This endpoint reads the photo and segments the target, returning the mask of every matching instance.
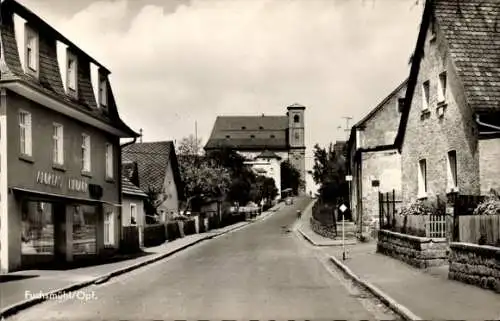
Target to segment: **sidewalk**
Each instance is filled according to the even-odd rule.
[[[323,248],[324,252],[337,258],[340,263],[348,267],[352,273],[362,280],[373,285],[422,319],[461,320],[487,320],[500,319],[500,295],[490,291],[447,279],[447,266],[421,270],[417,269],[397,260],[381,254],[376,254],[376,240],[369,243],[363,243],[349,247],[347,261],[342,261],[342,248]]]
[[[43,299],[33,297],[41,294],[70,292],[130,271],[140,267],[160,260],[173,254],[205,240],[213,238],[248,225],[254,222],[265,219],[282,207],[280,203],[251,221],[244,221],[221,228],[212,230],[205,233],[190,235],[155,247],[145,248],[143,255],[117,262],[66,270],[25,270],[2,275],[0,281],[0,318],[5,317],[25,308],[43,301]]]
[[[338,239],[334,240],[320,235],[316,233],[311,229],[310,220],[312,213],[312,208],[315,202],[314,200],[302,213],[301,219],[299,221],[297,225],[297,229],[300,234],[308,241],[315,246],[342,246],[342,240]],[[350,239],[346,239],[344,244],[349,245],[356,244],[356,240]]]

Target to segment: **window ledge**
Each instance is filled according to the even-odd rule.
[[[34,159],[33,156],[32,156],[25,154],[20,154],[19,157],[20,160],[33,164],[34,163]]]
[[[67,171],[66,170],[66,169],[63,164],[59,164],[56,163],[52,164],[52,168],[55,170],[63,172]]]
[[[82,170],[81,173],[82,176],[86,176],[87,177],[92,178],[92,174],[91,172]]]

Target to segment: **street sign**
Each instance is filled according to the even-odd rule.
[[[338,208],[343,212],[345,212],[347,209],[347,207],[343,204]]]
[[[346,175],[345,179],[347,180],[345,181],[352,181],[353,178],[352,175]]]

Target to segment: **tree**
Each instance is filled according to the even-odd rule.
[[[189,135],[188,137],[183,137],[179,143],[177,145],[177,149],[176,154],[179,155],[201,155],[202,153],[202,146],[201,142],[202,142],[201,138],[197,138],[193,135]]]
[[[312,175],[316,184],[321,185],[319,190],[322,201],[336,205],[342,202],[347,202],[349,193],[348,184],[345,179],[347,172],[347,164],[346,159],[343,153],[335,153],[332,144],[330,144],[328,151],[317,144],[314,147],[314,163]]]
[[[177,152],[179,156],[179,168],[184,184],[186,197],[190,198],[201,195],[209,197],[218,197],[224,195],[227,191],[231,181],[229,170],[218,164],[212,159],[202,155],[199,142],[192,135],[182,139],[178,145]]]
[[[154,218],[158,212],[158,208],[163,202],[165,200],[166,194],[159,191],[150,187],[148,187],[146,191],[147,197],[144,201],[144,209],[146,216],[146,223],[151,224],[156,223],[156,219]]]
[[[305,182],[301,179],[301,175],[299,170],[292,165],[287,159],[280,164],[281,170],[281,190],[291,188],[296,196],[300,187],[304,186]]]

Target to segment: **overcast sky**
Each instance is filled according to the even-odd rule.
[[[354,117],[351,124],[367,113],[409,75],[408,62],[415,45],[423,4],[422,0],[131,0],[105,1],[79,0],[19,0],[112,71],[111,80],[121,116],[135,131],[144,130],[144,141],[177,140],[194,132],[196,120],[198,124],[198,135],[206,142],[217,115],[285,114],[287,106],[296,102],[306,106],[306,120],[307,170],[312,168],[312,148],[315,143],[325,146],[333,141],[346,138],[344,116]]]

